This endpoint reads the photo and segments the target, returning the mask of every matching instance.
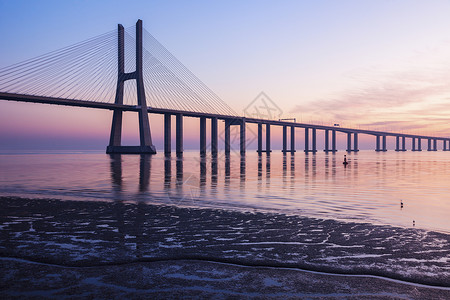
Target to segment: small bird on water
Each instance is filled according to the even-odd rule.
[[[399,204],[401,204],[401,208],[403,208],[403,203],[401,199],[401,203]]]
[[[415,226],[415,220],[413,220],[413,226]]]

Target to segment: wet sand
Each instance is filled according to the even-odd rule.
[[[154,299],[209,298],[219,299],[224,298],[292,299],[296,298],[319,299],[323,298],[338,299],[449,299],[450,289],[442,289],[426,287],[415,284],[407,284],[369,276],[333,275],[316,273],[293,269],[258,267],[250,267],[203,261],[170,261],[147,263],[140,263],[95,267],[66,267],[54,265],[48,265],[13,259],[0,259],[2,289],[3,299],[19,299],[36,297],[61,298],[129,299],[148,298]]]
[[[450,235],[416,229],[343,222],[277,214],[248,213],[220,210],[185,208],[116,202],[88,202],[0,197],[0,252],[2,268],[2,294],[8,296],[32,296],[43,289],[54,295],[82,294],[106,297],[102,290],[109,289],[114,297],[148,295],[207,297],[214,295],[233,296],[317,296],[347,297],[356,293],[356,297],[403,298],[450,298],[449,289],[434,289],[368,277],[353,277],[306,273],[296,269],[345,274],[376,275],[421,284],[450,287]],[[16,294],[25,288],[30,294]]]

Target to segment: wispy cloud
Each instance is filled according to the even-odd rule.
[[[358,87],[338,92],[326,99],[317,99],[313,102],[296,105],[289,113],[302,113],[302,115],[308,115],[310,119],[327,119],[331,122],[356,124],[373,129],[381,128],[396,131],[410,130],[436,132],[450,136],[450,129],[446,129],[450,119],[450,66],[450,60],[436,68],[419,68],[406,71],[386,73],[370,71],[358,75],[354,73],[350,76],[358,81]]]

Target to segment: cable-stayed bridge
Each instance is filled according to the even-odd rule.
[[[442,150],[450,152],[450,138],[327,126],[240,116],[194,75],[148,32],[142,26],[140,19],[135,26],[125,29],[122,25],[118,25],[118,29],[71,46],[7,67],[0,69],[0,100],[40,103],[113,110],[110,140],[106,153],[157,153],[152,141],[148,114],[164,114],[164,153],[171,153],[171,120],[174,115],[176,119],[176,150],[178,154],[183,152],[183,117],[194,117],[200,119],[200,151],[203,155],[207,151],[206,130],[206,120],[211,119],[211,154],[218,154],[218,120],[225,121],[224,142],[225,153],[230,153],[230,126],[239,126],[240,152],[246,153],[246,123],[254,123],[258,125],[258,152],[271,152],[271,126],[283,126],[283,152],[295,152],[295,128],[305,129],[305,152],[317,152],[317,130],[323,130],[325,134],[325,152],[336,152],[336,132],[344,132],[347,136],[347,151],[358,151],[358,134],[365,134],[376,136],[376,151],[387,151],[387,137],[396,137],[396,151],[406,151],[406,138],[411,139],[412,151],[422,151],[422,140],[428,141],[427,151],[436,151],[438,141],[442,143]],[[122,118],[124,110],[138,112],[139,122],[140,146],[121,146]],[[265,126],[265,140],[262,134]]]

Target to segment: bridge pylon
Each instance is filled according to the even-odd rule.
[[[156,154],[156,150],[152,142],[145,92],[143,77],[143,61],[142,20],[138,20],[136,24],[136,71],[125,74],[124,39],[124,28],[120,23],[118,26],[118,76],[115,100],[115,104],[123,104],[124,92],[124,82],[132,79],[136,80],[137,88],[137,98],[139,122],[140,142],[140,146],[121,146],[123,110],[119,109],[114,109],[111,130],[110,141],[105,153],[140,154]]]

